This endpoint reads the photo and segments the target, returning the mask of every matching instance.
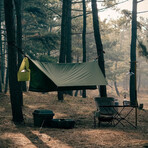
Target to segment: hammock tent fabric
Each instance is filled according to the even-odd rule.
[[[96,89],[98,85],[107,85],[107,82],[102,73],[99,67],[97,62],[76,63],[67,63],[65,64],[41,62],[32,59],[28,57],[25,57],[22,62],[21,66],[21,70],[18,71],[18,81],[27,81],[25,76],[21,76],[22,73],[26,73],[28,75],[27,71],[29,71],[30,76],[28,76],[28,80],[30,81],[29,90],[29,91],[42,92],[57,91],[72,90],[91,89]],[[22,67],[24,68],[22,71]]]

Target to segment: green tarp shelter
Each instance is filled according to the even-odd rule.
[[[28,58],[29,64],[30,78],[29,76],[30,82],[29,89],[30,91],[41,92],[57,91],[70,90],[90,89],[96,89],[96,86],[101,85],[105,85],[107,84],[106,80],[103,75],[99,67],[97,62],[76,63],[67,63],[65,64],[41,62]]]

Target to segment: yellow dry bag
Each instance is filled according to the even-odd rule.
[[[22,62],[18,72],[17,75],[18,81],[29,81],[30,79],[30,75],[29,62],[27,57],[25,57]]]

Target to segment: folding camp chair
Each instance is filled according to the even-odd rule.
[[[98,125],[100,128],[101,122],[106,122],[110,125],[114,125],[114,119],[116,118],[114,118],[117,113],[117,112],[114,107],[111,106],[114,106],[114,98],[110,97],[96,97],[95,100],[96,105],[97,109],[97,111],[95,111],[94,116],[94,127],[96,127],[96,118],[98,118]]]

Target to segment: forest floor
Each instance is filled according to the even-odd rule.
[[[127,123],[125,122],[123,127],[120,123],[116,127],[103,125],[99,127],[94,128],[93,123],[93,114],[96,109],[94,99],[94,94],[97,95],[96,91],[89,91],[88,93],[89,97],[85,98],[79,97],[66,96],[63,102],[57,101],[57,93],[44,93],[27,92],[23,94],[24,98],[24,104],[23,108],[24,120],[25,123],[20,125],[15,125],[12,121],[10,98],[9,94],[0,94],[0,148],[120,148],[131,147],[133,148],[148,147],[148,99],[146,91],[138,95],[141,101],[144,105],[144,110],[138,110],[138,125],[136,129]],[[72,119],[76,122],[75,127],[71,129],[49,128],[43,128],[35,127],[32,113],[37,109],[43,109],[52,110],[55,114],[54,119]],[[134,123],[135,119],[134,112],[129,115],[129,120]],[[119,102],[123,102],[122,98],[119,97]]]

